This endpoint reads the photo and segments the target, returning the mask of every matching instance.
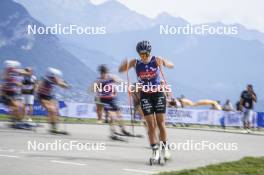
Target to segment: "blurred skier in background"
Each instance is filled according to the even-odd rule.
[[[64,81],[63,77],[63,73],[60,70],[50,67],[47,70],[46,74],[38,84],[37,93],[38,98],[42,106],[47,110],[48,114],[48,120],[51,126],[50,133],[55,134],[69,134],[65,131],[60,131],[57,129],[58,117],[58,111],[57,102],[54,97],[54,90],[55,86],[58,86],[62,88],[69,88],[68,84]]]

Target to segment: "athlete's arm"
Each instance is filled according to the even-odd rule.
[[[35,93],[37,90],[39,85],[37,81],[36,81],[34,85],[33,90]]]
[[[99,85],[98,81],[95,81],[91,86],[89,89],[92,93],[94,93],[98,92],[98,88],[100,88]]]
[[[157,57],[157,65],[160,66],[164,66],[168,68],[173,68],[174,66],[174,64],[170,61],[166,59],[159,57]]]
[[[257,97],[255,93],[254,94],[254,90],[251,94],[252,98],[254,102],[257,102]]]
[[[37,84],[38,81],[36,77],[35,76],[31,77],[34,79],[34,84],[33,89],[34,93],[37,89],[38,82]]]
[[[30,75],[32,74],[24,69],[16,69],[17,72],[22,75]]]
[[[253,94],[253,101],[256,102],[257,102],[257,98],[256,94]]]
[[[123,61],[120,66],[118,71],[120,72],[124,72],[128,70],[133,67],[135,67],[136,61],[136,59],[133,59],[129,61],[127,60]]]
[[[57,85],[63,88],[69,88],[69,85],[63,80],[59,78],[56,78]]]
[[[39,90],[40,85],[41,87],[42,81],[43,80],[38,80],[36,83],[36,90],[34,91],[38,92]]]

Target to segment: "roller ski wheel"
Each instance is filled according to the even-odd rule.
[[[152,158],[151,157],[149,161],[150,165],[151,166],[157,164],[159,164],[160,160],[160,158],[156,159]]]
[[[166,161],[166,160],[161,158],[160,156],[158,159],[158,160],[151,158],[150,158],[149,162],[150,166],[157,164],[162,165],[162,166],[165,165]]]
[[[150,166],[157,164],[161,164],[162,162],[161,158],[159,157],[158,159],[150,158],[149,161]]]
[[[68,135],[70,134],[66,131],[61,131],[53,129],[48,131],[51,133],[49,134],[58,135]]]

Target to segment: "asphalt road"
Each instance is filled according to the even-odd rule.
[[[142,127],[135,127],[136,133],[144,134],[145,138],[128,138],[128,143],[112,141],[108,138],[109,132],[108,126],[104,125],[70,124],[59,126],[63,129],[65,129],[72,134],[68,136],[62,135],[51,135],[47,133],[48,126],[45,124],[35,132],[31,131],[15,130],[8,128],[6,123],[0,123],[0,174],[9,175],[70,175],[74,174],[81,175],[100,175],[105,174],[110,175],[125,174],[123,175],[146,174],[154,174],[162,171],[179,170],[188,168],[192,168],[225,161],[237,160],[245,156],[264,156],[264,136],[258,135],[206,131],[179,129],[168,128],[169,138],[172,148],[172,160],[168,162],[165,166],[156,165],[152,166],[148,165],[148,160],[151,154],[146,136],[146,130]],[[73,145],[72,150],[65,146],[66,150],[59,150],[59,146],[56,150],[52,150],[56,142],[64,145],[71,143],[80,147],[85,146],[88,150],[78,150]],[[37,150],[33,150],[34,143],[39,146]],[[204,150],[200,147],[204,143]],[[191,148],[191,142],[193,143]]]

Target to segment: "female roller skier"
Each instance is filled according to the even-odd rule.
[[[153,56],[149,53],[151,53],[151,46],[149,41],[139,41],[136,47],[136,50],[139,55],[140,59],[133,59],[129,61],[124,61],[119,68],[119,72],[123,72],[127,71],[131,68],[135,68],[136,74],[139,82],[141,86],[140,91],[140,102],[148,128],[149,141],[152,148],[152,155],[150,159],[150,166],[156,161],[165,160],[170,158],[170,155],[167,142],[167,133],[165,125],[166,99],[164,90],[168,87],[162,88],[161,71],[161,67],[164,66],[169,68],[173,68],[174,64],[169,61],[160,57]],[[156,125],[155,123],[156,121],[159,131],[160,145],[158,142],[156,135]]]

